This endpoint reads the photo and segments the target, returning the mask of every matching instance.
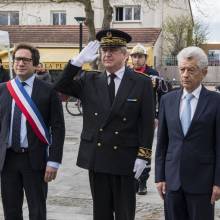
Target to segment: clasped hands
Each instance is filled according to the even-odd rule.
[[[76,57],[72,58],[71,63],[71,64],[75,66],[80,67],[85,63],[90,63],[97,59],[97,57],[100,55],[97,53],[100,46],[100,43],[96,40],[94,41],[90,41],[88,44]]]

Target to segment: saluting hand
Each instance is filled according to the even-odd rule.
[[[214,184],[211,198],[211,204],[214,205],[215,201],[219,200],[220,198],[220,187],[215,185]]]
[[[98,56],[98,54],[97,53],[100,46],[100,43],[96,40],[94,41],[90,41],[86,47],[74,58],[71,60],[71,64],[75,66],[81,67],[84,63],[90,63],[94,61]]]
[[[48,183],[49,182],[55,179],[57,174],[57,169],[49,166],[48,166],[46,168],[44,179],[44,181]]]

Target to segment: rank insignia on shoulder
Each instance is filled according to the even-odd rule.
[[[136,73],[143,75],[150,78],[151,77],[147,74],[140,71],[134,70]]]
[[[99,70],[87,70],[85,71],[87,74],[91,73],[95,74],[99,74],[103,72]]]

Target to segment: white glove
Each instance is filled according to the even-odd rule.
[[[133,172],[135,172],[135,177],[134,175],[135,179],[136,179],[138,180],[141,175],[143,171],[146,167],[146,161],[142,159],[138,159],[140,158],[136,159],[135,162]]]
[[[98,56],[98,54],[97,53],[100,46],[100,44],[96,39],[95,41],[91,41],[76,57],[71,59],[71,64],[75,66],[80,67],[85,63],[90,63],[95,60]]]

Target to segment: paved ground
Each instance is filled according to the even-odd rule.
[[[49,185],[48,204],[48,220],[92,220],[92,202],[88,182],[87,171],[79,168],[75,164],[77,155],[80,131],[81,131],[82,119],[80,116],[76,117],[71,117],[65,111],[66,127],[66,136],[63,163],[59,171],[57,179]],[[136,220],[163,220],[163,213],[162,202],[159,197],[156,191],[153,181],[153,171],[150,173],[152,174],[148,183],[148,195],[144,196],[137,196],[137,209]],[[24,205],[24,212],[25,220],[28,220],[28,211],[26,203]],[[0,203],[0,220],[4,220],[1,202]],[[220,220],[220,209],[217,208],[216,220]],[[154,150],[155,148],[155,142],[154,144]]]

